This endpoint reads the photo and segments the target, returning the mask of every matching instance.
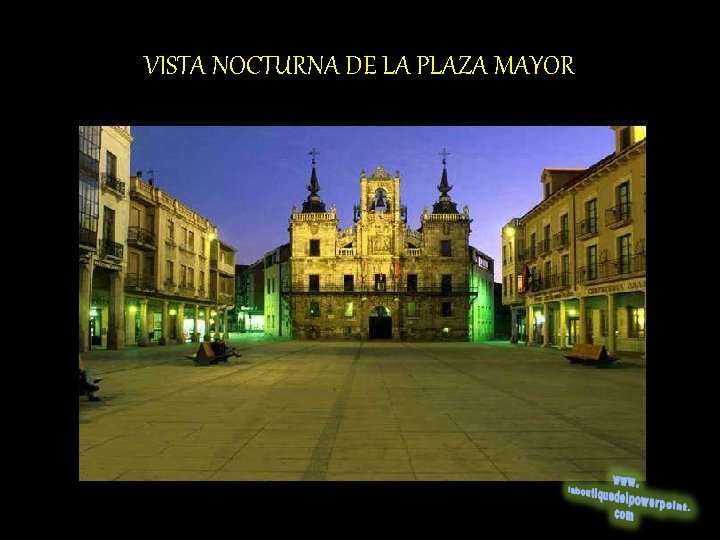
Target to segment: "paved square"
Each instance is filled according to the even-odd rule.
[[[627,466],[645,474],[644,360],[627,354],[610,370],[569,364],[559,351],[509,344],[276,341],[233,341],[245,354],[225,365],[198,367],[182,356],[196,349],[196,345],[138,348],[115,351],[93,351],[84,355],[89,366],[104,379],[97,404],[80,397],[80,480],[605,480],[608,466]]]

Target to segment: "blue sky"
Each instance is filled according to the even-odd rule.
[[[236,262],[248,264],[263,256],[265,252],[288,241],[288,219],[293,205],[300,206],[308,194],[305,188],[311,172],[311,148],[318,148],[317,169],[323,202],[337,206],[341,229],[352,225],[352,206],[359,201],[359,178],[362,168],[369,173],[379,165],[401,174],[401,202],[408,207],[408,225],[417,229],[423,206],[431,206],[439,194],[436,188],[442,172],[440,151],[448,149],[448,178],[454,187],[450,194],[460,208],[468,204],[472,220],[471,244],[496,259],[495,280],[501,282],[500,229],[510,218],[521,216],[543,197],[539,178],[544,167],[587,167],[614,151],[613,132],[608,126],[508,126],[382,126],[378,127],[326,126],[133,126],[131,172],[154,170],[155,185],[219,226],[221,238],[238,249]]]

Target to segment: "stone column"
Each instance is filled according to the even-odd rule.
[[[107,348],[115,350],[122,348],[125,341],[124,334],[124,300],[123,277],[122,272],[111,272],[109,276],[109,293],[108,316]]]
[[[203,339],[208,343],[211,339],[210,323],[211,315],[211,310],[210,306],[205,306],[205,318],[204,316],[205,323],[205,331]]]
[[[139,303],[140,321],[139,328],[140,326],[140,335],[137,340],[138,346],[147,346],[148,342],[147,319],[147,311],[148,299],[140,299]]]
[[[566,339],[565,335],[566,331],[566,309],[565,302],[561,300],[559,303],[560,307],[560,325],[560,331],[559,348],[561,349],[566,348]]]
[[[228,340],[229,338],[229,334],[227,330],[227,307],[223,308],[223,340]]]
[[[176,319],[176,328],[177,340],[178,344],[184,344],[184,319],[185,303],[179,303],[178,305]]]
[[[544,320],[543,325],[543,347],[550,347],[549,319],[549,307],[548,302],[543,302],[543,316]]]
[[[587,332],[586,301],[586,297],[579,297],[579,315],[578,332],[578,336],[576,336],[576,343],[581,344],[587,343]]]
[[[609,294],[607,297],[607,301],[608,333],[606,349],[608,354],[612,354],[616,351],[615,321],[616,323],[615,303],[614,294]]]
[[[535,320],[533,308],[532,304],[527,304],[526,313],[526,344],[530,345],[533,341],[533,339],[535,328]]]
[[[167,345],[168,343],[170,331],[169,317],[169,302],[166,300],[162,300],[162,335],[159,341],[159,345]]]
[[[192,342],[196,342],[198,341],[197,330],[197,325],[199,314],[199,306],[198,304],[194,304],[193,309],[193,326],[191,340]]]
[[[132,306],[128,306],[125,311],[125,345],[135,345],[135,341],[136,337],[135,332],[135,326],[136,312],[131,312],[130,307]]]
[[[79,352],[85,352],[89,350],[89,318],[91,291],[91,281],[92,263],[79,263]]]
[[[213,339],[220,339],[221,335],[219,331],[220,327],[220,315],[219,308],[217,305],[213,308],[216,314],[213,318],[215,322],[214,323],[214,332]],[[251,324],[251,316],[248,316],[247,327],[247,331],[249,332]]]

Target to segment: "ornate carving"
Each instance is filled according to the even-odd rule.
[[[635,253],[641,253],[645,251],[645,239],[640,239],[642,240],[638,240],[635,244]]]
[[[381,179],[390,178],[390,176],[386,170],[380,165],[379,164],[373,172],[371,176],[372,179]]]
[[[310,226],[311,233],[313,234],[317,234],[319,230],[319,223],[315,222],[312,222]]]
[[[449,223],[445,222],[443,224],[443,232],[445,235],[449,235],[450,231],[450,228]]]

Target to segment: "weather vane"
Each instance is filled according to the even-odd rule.
[[[314,146],[309,153],[311,156],[312,154],[312,164],[315,165],[316,163],[315,156],[320,154],[319,153]]]
[[[443,156],[443,160],[442,161],[443,165],[446,165],[446,159],[449,154],[450,156],[450,153],[445,150],[447,149],[443,148],[442,152],[439,153],[439,155]]]

